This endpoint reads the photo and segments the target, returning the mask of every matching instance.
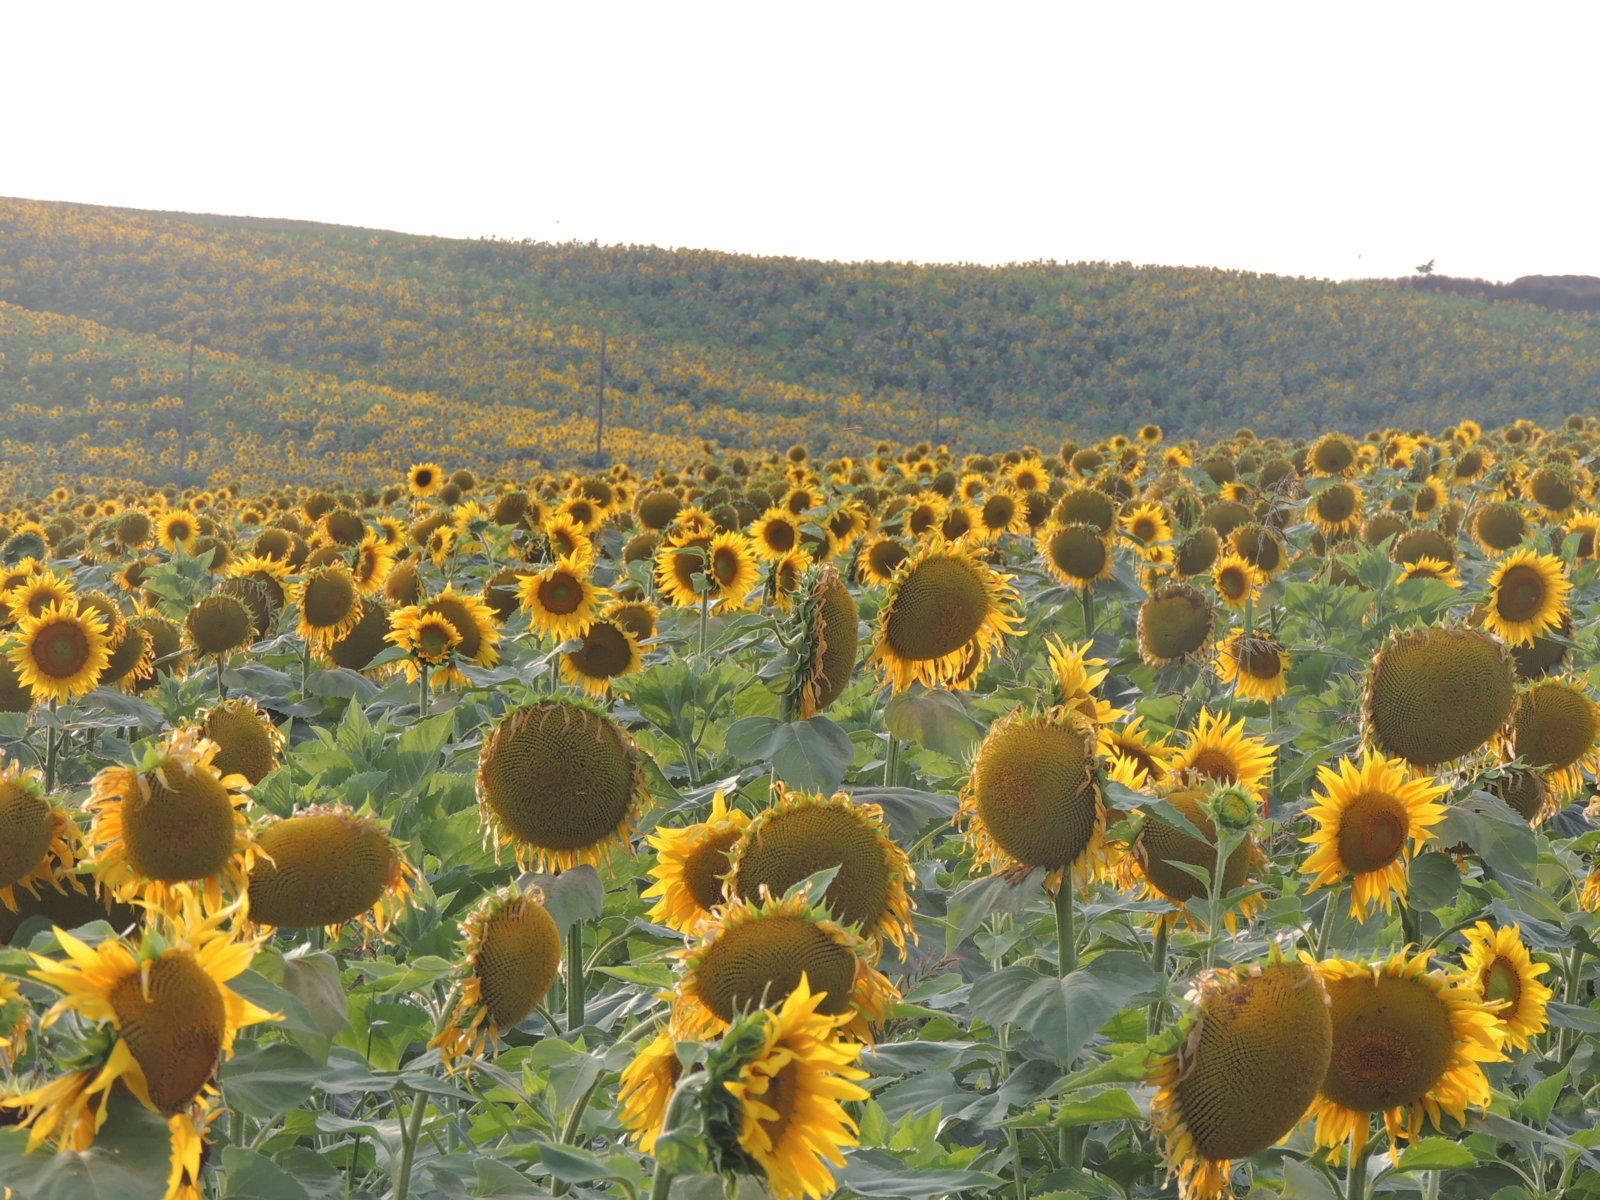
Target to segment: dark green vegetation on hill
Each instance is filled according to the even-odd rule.
[[[265,446],[283,395],[319,394],[314,409],[339,423],[304,431],[327,455],[382,458],[396,449],[382,432],[416,416],[408,441],[418,453],[460,453],[481,462],[570,459],[590,444],[599,332],[608,335],[609,451],[638,463],[690,454],[701,440],[742,448],[802,435],[819,451],[857,452],[880,438],[938,438],[967,449],[1015,438],[1049,447],[1155,419],[1180,436],[1251,426],[1263,434],[1300,435],[1322,427],[1437,426],[1469,415],[1489,425],[1524,416],[1547,425],[1589,406],[1600,385],[1600,317],[1377,282],[1341,284],[1204,269],[1037,263],[1003,267],[828,263],[681,250],[436,239],[287,221],[153,213],[0,199],[0,302],[24,310],[72,316],[105,328],[76,335],[54,326],[57,341],[138,335],[161,363],[166,395],[191,335],[255,381],[235,394],[232,431],[207,428],[188,452],[199,470],[215,469],[236,433]],[[34,339],[1,344],[0,413],[14,408],[4,432],[17,441],[49,441],[72,412],[86,417],[104,385],[44,369],[73,351],[63,342],[42,354]],[[462,433],[461,403],[485,425]],[[484,430],[513,432],[487,447]]]

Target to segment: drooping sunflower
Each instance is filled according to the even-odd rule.
[[[1505,645],[1495,638],[1463,627],[1439,626],[1395,631],[1375,659],[1368,673],[1363,704],[1364,727],[1369,744],[1416,767],[1436,767],[1480,748],[1500,731],[1513,709],[1517,695],[1512,661]]]
[[[560,558],[542,573],[520,576],[518,591],[523,608],[529,612],[532,627],[559,642],[582,635],[610,595],[609,589],[595,586],[590,579],[590,561],[586,559]]]
[[[198,654],[221,657],[249,645],[254,640],[255,626],[251,613],[241,601],[232,595],[218,593],[204,598],[193,606],[185,616],[184,627],[189,643]]]
[[[351,573],[359,592],[365,597],[378,597],[382,592],[388,575],[394,564],[394,548],[380,534],[368,532],[354,549]]]
[[[50,605],[37,615],[22,617],[7,655],[22,686],[28,689],[36,704],[52,700],[69,701],[96,687],[111,657],[104,618],[93,608],[81,608],[75,598],[60,603]]]
[[[1430,968],[1430,950],[1410,956],[1403,949],[1385,961],[1370,963],[1333,959],[1316,964],[1331,999],[1332,1051],[1328,1071],[1305,1120],[1314,1122],[1315,1143],[1337,1149],[1349,1143],[1354,1133],[1365,1137],[1372,1114],[1382,1113],[1390,1141],[1403,1137],[1415,1141],[1426,1119],[1439,1129],[1443,1113],[1464,1122],[1468,1106],[1487,1107],[1492,1093],[1480,1063],[1504,1060],[1492,1011],[1473,989]]]
[[[652,1153],[660,1133],[674,1089],[682,1073],[682,1066],[677,1056],[675,1039],[663,1030],[638,1053],[621,1073],[618,1082],[618,1106],[619,1118],[630,1139],[646,1154]]]
[[[1493,502],[1478,508],[1470,524],[1471,537],[1487,556],[1493,558],[1505,553],[1520,544],[1528,535],[1528,521],[1518,506],[1509,502]]]
[[[711,811],[705,822],[679,829],[659,827],[646,838],[647,845],[657,853],[657,865],[649,872],[655,883],[640,895],[645,899],[655,899],[655,903],[647,918],[690,936],[712,915],[712,910],[725,902],[724,880],[731,866],[729,852],[751,820],[742,810],[728,808],[724,792],[720,788],[714,794]]]
[[[642,670],[642,655],[636,636],[624,625],[605,618],[597,618],[591,622],[579,638],[580,643],[575,649],[561,653],[559,668],[562,680],[572,686],[579,687],[589,696],[601,701],[610,695],[615,681]]]
[[[1236,527],[1228,536],[1227,544],[1232,554],[1243,559],[1253,567],[1263,582],[1269,581],[1281,573],[1288,565],[1290,556],[1288,548],[1280,534],[1268,525],[1247,522]]]
[[[1141,656],[1149,665],[1161,667],[1178,665],[1202,655],[1210,644],[1213,634],[1214,608],[1203,592],[1187,583],[1173,582],[1161,587],[1142,602],[1137,614],[1137,639]]]
[[[1144,790],[1148,782],[1158,782],[1170,772],[1174,750],[1164,735],[1158,736],[1143,728],[1144,715],[1137,715],[1119,727],[1102,726],[1098,733],[1099,752],[1111,770],[1122,764],[1126,764],[1127,774],[1119,779],[1135,790]]]
[[[1403,583],[1416,579],[1439,579],[1453,588],[1460,589],[1462,583],[1458,570],[1453,563],[1424,555],[1412,562],[1406,563],[1397,581]]]
[[[1319,793],[1306,813],[1318,825],[1314,832],[1301,840],[1314,848],[1301,865],[1301,872],[1312,875],[1308,890],[1351,882],[1351,915],[1361,921],[1376,907],[1389,914],[1394,896],[1406,901],[1409,859],[1434,835],[1430,828],[1442,821],[1448,809],[1435,801],[1450,790],[1430,776],[1414,774],[1402,760],[1368,752],[1359,764],[1345,757],[1334,766],[1318,766]]]
[[[856,601],[840,579],[835,566],[825,563],[803,576],[793,622],[794,637],[792,651],[797,662],[782,699],[786,719],[808,719],[826,710],[843,692],[853,676],[859,645],[858,630],[859,616]]]
[[[1036,716],[1019,710],[994,725],[978,748],[967,784],[961,789],[958,819],[967,823],[967,840],[978,864],[995,870],[1042,868],[1047,872],[1047,886],[1086,885],[1104,872],[1106,812],[1095,768],[1096,735],[1092,724],[1076,712],[1056,707]]]
[[[1489,599],[1483,617],[1484,626],[1513,645],[1526,645],[1535,637],[1557,628],[1568,611],[1567,601],[1572,585],[1566,574],[1565,565],[1557,556],[1522,550],[1510,555],[1498,563],[1488,581]]]
[[[819,1200],[834,1190],[834,1177],[826,1164],[845,1165],[839,1148],[857,1144],[856,1125],[841,1102],[864,1100],[869,1094],[855,1082],[868,1074],[854,1066],[862,1046],[834,1037],[839,1021],[824,1014],[827,999],[803,978],[776,1012],[769,1010],[751,1017],[749,1037],[732,1035],[723,1042],[734,1050],[725,1068],[713,1063],[706,1087],[720,1086],[733,1103],[728,1123],[741,1157],[754,1163],[761,1171],[774,1200]]]
[[[1270,634],[1258,630],[1246,639],[1242,629],[1234,628],[1218,647],[1215,665],[1219,680],[1233,688],[1235,695],[1241,699],[1269,702],[1284,695],[1287,689],[1286,675],[1289,665],[1288,653],[1279,640]]]
[[[1519,693],[1506,732],[1506,748],[1511,756],[1520,758],[1540,772],[1556,797],[1564,799],[1581,789],[1585,772],[1593,776],[1600,768],[1600,707],[1581,685],[1564,680],[1550,679],[1537,682]]]
[[[218,750],[212,764],[222,776],[240,774],[253,786],[278,765],[285,742],[284,734],[250,697],[238,697],[220,702],[207,712],[200,722],[201,735],[217,744]]]
[[[1094,525],[1078,523],[1061,525],[1051,521],[1040,531],[1037,542],[1042,562],[1049,574],[1059,582],[1072,587],[1086,588],[1101,580],[1111,577],[1114,565],[1111,539]]]
[[[1318,974],[1304,963],[1276,962],[1209,971],[1196,979],[1188,998],[1196,1008],[1179,1049],[1156,1059],[1147,1072],[1147,1082],[1157,1088],[1150,1110],[1151,1126],[1160,1141],[1170,1174],[1177,1177],[1180,1200],[1218,1200],[1227,1195],[1231,1160],[1258,1154],[1288,1135],[1313,1101],[1332,1054],[1332,1027],[1326,990]]]
[[[520,867],[555,865],[562,869],[597,861],[607,846],[624,843],[631,820],[647,794],[638,750],[616,723],[583,703],[551,698],[516,709],[504,716],[483,741],[476,779],[478,802],[485,821],[485,836],[497,849],[512,847]]]
[[[1158,781],[1146,780],[1143,791],[1163,798],[1199,832],[1200,837],[1158,818],[1146,818],[1129,850],[1118,862],[1117,873],[1124,884],[1139,882],[1146,898],[1167,900],[1176,911],[1158,918],[1169,924],[1180,918],[1192,924],[1189,904],[1209,898],[1209,885],[1184,867],[1202,869],[1208,876],[1216,870],[1220,842],[1215,823],[1202,807],[1214,790],[1175,772]],[[1246,833],[1224,860],[1218,890],[1219,900],[1248,884],[1251,870],[1262,858],[1252,836]],[[1239,916],[1248,918],[1262,906],[1260,896],[1252,894],[1226,909],[1222,921],[1228,930],[1235,930]],[[1110,778],[1127,784],[1132,776],[1126,763],[1118,763]]]
[[[1092,640],[1069,646],[1059,638],[1045,637],[1044,643],[1062,707],[1079,714],[1096,726],[1101,726],[1126,718],[1126,710],[1117,709],[1098,696],[1096,688],[1109,676],[1105,659],[1090,657],[1093,647]]]
[[[248,877],[248,917],[252,923],[286,929],[326,928],[332,931],[349,921],[359,921],[364,930],[380,933],[387,930],[410,897],[415,873],[381,825],[341,804],[297,809],[292,816],[272,821],[257,831],[258,857]]]
[[[884,1021],[900,995],[892,983],[872,965],[876,958],[872,946],[802,894],[786,898],[767,898],[755,903],[735,898],[720,906],[698,929],[698,942],[676,953],[684,968],[673,994],[671,1030],[680,1039],[716,1036],[750,1009],[778,1007],[807,977],[816,991],[827,993],[819,1009],[824,1015],[845,1018],[853,1035],[869,1040],[872,1025]]]
[[[87,809],[94,817],[88,840],[92,852],[90,859],[102,884],[119,900],[141,899],[152,908],[175,913],[190,895],[199,896],[207,911],[217,911],[243,892],[257,853],[244,813],[248,782],[242,775],[221,775],[213,764],[219,748],[191,726],[175,731],[136,767],[106,767],[95,776]]]
[[[1230,724],[1225,715],[1215,715],[1203,707],[1192,729],[1183,733],[1185,745],[1173,752],[1170,768],[1173,773],[1188,773],[1216,783],[1238,784],[1264,798],[1277,753],[1263,739],[1246,735],[1243,717]]]
[[[37,898],[40,884],[62,891],[64,879],[81,890],[71,872],[83,851],[83,838],[71,814],[56,806],[43,793],[43,779],[38,769],[25,769],[15,761],[0,766],[0,904],[17,913],[19,889]]]
[[[877,634],[869,660],[898,693],[917,681],[930,688],[968,688],[983,665],[1017,627],[1016,594],[1008,576],[1000,574],[968,550],[933,540],[898,570],[880,612]]]
[[[354,578],[342,562],[326,564],[312,571],[288,590],[288,598],[298,611],[296,628],[301,637],[319,649],[347,635],[359,621],[363,610],[363,600]]]
[[[226,909],[206,917],[191,898],[173,918],[162,920],[135,945],[113,936],[91,947],[58,927],[54,933],[68,961],[34,955],[33,978],[63,994],[43,1019],[47,1022],[70,1010],[84,1021],[109,1025],[112,1033],[88,1065],[0,1103],[22,1111],[21,1123],[29,1127],[28,1152],[50,1139],[66,1149],[87,1150],[106,1115],[106,1105],[119,1084],[149,1109],[166,1118],[172,1144],[167,1196],[197,1197],[205,1129],[214,1112],[217,1071],[230,1056],[239,1028],[280,1018],[245,999],[227,984],[249,967],[259,943],[231,935],[222,928],[232,913]]]
[[[1545,1031],[1547,1025],[1546,1007],[1553,995],[1552,990],[1537,978],[1550,970],[1548,964],[1533,962],[1527,946],[1522,942],[1518,924],[1496,928],[1481,920],[1464,934],[1468,945],[1463,957],[1461,974],[1476,991],[1480,1000],[1498,1007],[1493,1011],[1501,1043],[1519,1051],[1528,1050],[1530,1039]]]
[[[838,920],[858,928],[864,938],[876,946],[887,940],[903,951],[907,933],[916,938],[910,923],[910,904],[905,885],[913,874],[906,852],[893,841],[877,805],[860,803],[840,792],[830,797],[787,790],[779,783],[773,805],[755,817],[727,853],[731,865],[725,880],[726,894],[754,902],[767,893],[778,897],[813,873],[837,866],[838,872],[818,902]]]
[[[460,926],[465,943],[461,988],[440,1032],[430,1041],[453,1071],[480,1058],[497,1043],[501,1031],[516,1026],[540,1004],[558,974],[562,956],[561,932],[544,905],[544,893],[538,888],[505,887],[486,896]]]

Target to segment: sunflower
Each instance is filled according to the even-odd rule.
[[[0,765],[0,904],[17,913],[19,889],[36,898],[41,883],[63,892],[62,880],[82,891],[71,872],[83,851],[83,838],[72,816],[43,795],[43,778],[37,769],[24,769],[18,762]]]
[[[531,627],[559,642],[582,635],[610,595],[609,589],[594,587],[589,578],[589,560],[564,557],[541,573],[521,576],[517,587],[522,606],[529,612]]]
[[[880,534],[868,535],[856,558],[856,578],[863,584],[885,588],[892,579],[895,572],[910,556],[910,552],[903,542],[894,537]]]
[[[647,794],[638,751],[624,732],[608,717],[576,702],[551,698],[513,710],[500,720],[483,741],[475,780],[486,840],[492,840],[497,851],[511,845],[521,867],[553,865],[562,869],[596,861],[608,845],[625,843],[631,820]]]
[[[677,1056],[676,1041],[664,1030],[641,1050],[621,1073],[618,1082],[619,1120],[628,1132],[627,1136],[646,1154],[653,1153],[674,1090],[682,1074],[682,1066]]]
[[[1093,644],[1089,641],[1070,646],[1058,638],[1046,637],[1044,643],[1049,664],[1054,675],[1062,706],[1081,715],[1098,727],[1126,718],[1128,712],[1113,707],[1095,693],[1108,674],[1105,660],[1089,657]]]
[[[111,1033],[88,1066],[0,1102],[22,1111],[21,1124],[29,1127],[28,1152],[51,1139],[66,1149],[87,1150],[104,1120],[110,1097],[119,1084],[147,1108],[167,1119],[172,1151],[167,1196],[197,1196],[205,1128],[215,1113],[217,1069],[230,1057],[239,1028],[282,1018],[251,1003],[227,985],[251,965],[258,942],[234,938],[222,928],[233,912],[227,909],[206,917],[192,900],[133,945],[114,936],[91,947],[58,927],[54,934],[68,962],[33,954],[32,977],[63,994],[42,1019],[48,1024],[64,1012],[73,1011],[85,1022],[110,1025]]]
[[[783,696],[784,719],[808,719],[826,710],[843,692],[853,676],[858,652],[858,606],[833,565],[826,563],[813,569],[799,583],[801,594],[794,620],[791,647],[797,664]]]
[[[1248,522],[1235,527],[1228,536],[1227,545],[1233,555],[1243,559],[1254,568],[1259,578],[1264,582],[1270,581],[1285,569],[1289,560],[1289,551],[1281,536],[1269,526]]]
[[[407,487],[413,497],[421,498],[433,495],[439,491],[444,484],[445,478],[440,468],[436,463],[426,462],[412,465],[407,473]]]
[[[251,923],[287,929],[326,928],[331,934],[347,921],[359,920],[364,930],[381,933],[387,930],[409,898],[416,875],[380,824],[341,805],[298,808],[292,816],[270,822],[257,831],[257,858],[248,878],[248,913]]]
[[[1199,837],[1157,818],[1145,818],[1133,843],[1117,865],[1117,876],[1124,885],[1139,881],[1145,898],[1166,900],[1176,911],[1158,918],[1168,925],[1180,917],[1192,925],[1189,903],[1208,899],[1210,886],[1187,868],[1200,869],[1208,877],[1216,872],[1219,853],[1218,831],[1202,805],[1209,800],[1212,790],[1173,772],[1158,782],[1147,779],[1143,791],[1162,797],[1200,833]],[[1219,900],[1248,884],[1251,869],[1263,858],[1252,837],[1245,834],[1224,861],[1217,892]],[[1251,917],[1261,906],[1260,896],[1252,894],[1236,905],[1230,905],[1222,917],[1228,931],[1235,930],[1239,916]],[[1117,763],[1110,774],[1111,780],[1128,785],[1134,776],[1128,762]]]
[[[1566,575],[1565,566],[1557,556],[1521,550],[1508,556],[1497,565],[1489,579],[1489,599],[1483,619],[1484,626],[1513,645],[1527,645],[1534,637],[1556,628],[1568,611],[1567,600],[1572,586]]]
[[[499,657],[497,647],[499,633],[492,610],[478,596],[457,592],[452,584],[437,595],[392,615],[390,640],[395,641],[395,635],[404,632],[411,637],[416,646],[427,644],[436,648],[449,640],[433,617],[440,618],[459,635],[460,641],[447,647],[449,658],[441,673],[443,682],[465,683],[465,679],[455,664],[462,662],[486,668],[494,666]],[[408,681],[415,682],[420,672],[413,647],[412,657],[401,661]],[[434,631],[419,640],[428,629]]]
[[[642,655],[636,636],[624,626],[611,620],[601,618],[593,621],[579,637],[580,644],[575,649],[562,653],[559,662],[560,676],[567,684],[577,687],[598,700],[602,700],[610,694],[615,680],[642,670]]]
[[[1521,939],[1519,925],[1497,928],[1481,920],[1465,933],[1467,949],[1463,956],[1461,974],[1485,1003],[1499,1006],[1494,1012],[1502,1045],[1521,1051],[1527,1050],[1531,1039],[1547,1028],[1546,1007],[1554,992],[1537,979],[1551,969],[1546,963],[1533,963],[1528,949]]]
[[[863,937],[878,946],[886,939],[903,952],[906,933],[916,936],[910,925],[910,905],[905,886],[912,870],[905,852],[891,839],[879,806],[857,802],[841,792],[828,797],[787,790],[779,783],[774,804],[756,817],[728,852],[730,867],[725,883],[727,895],[754,901],[766,893],[780,895],[815,872],[837,866],[838,872],[818,902],[840,920],[859,929]]]
[[[1318,826],[1303,842],[1315,848],[1301,865],[1300,872],[1313,875],[1307,890],[1339,885],[1348,877],[1351,884],[1351,914],[1361,921],[1376,907],[1389,914],[1394,896],[1406,901],[1409,859],[1434,835],[1430,828],[1444,819],[1448,808],[1435,802],[1450,790],[1427,775],[1414,775],[1404,761],[1368,752],[1359,764],[1346,757],[1334,767],[1318,766],[1318,780],[1322,790],[1306,813]]]
[[[1569,514],[1582,498],[1583,486],[1579,479],[1566,469],[1553,463],[1547,463],[1531,472],[1524,482],[1524,494],[1527,500],[1539,507],[1546,518],[1553,521],[1562,519]]]
[[[1021,494],[1008,488],[995,491],[975,505],[976,518],[975,531],[980,539],[991,542],[998,540],[1004,533],[1023,534],[1028,531],[1028,512]]]
[[[1302,963],[1274,963],[1208,971],[1197,979],[1188,997],[1196,1009],[1178,1049],[1151,1062],[1146,1081],[1158,1089],[1151,1102],[1150,1120],[1171,1174],[1177,1176],[1180,1200],[1218,1200],[1227,1195],[1231,1160],[1255,1155],[1281,1140],[1299,1122],[1314,1098],[1332,1054],[1332,1028],[1326,991],[1316,971]]]
[[[1453,588],[1459,589],[1462,585],[1456,566],[1450,562],[1425,555],[1405,564],[1397,582],[1402,583],[1415,579],[1436,579],[1441,580]]]
[[[1060,583],[1073,587],[1088,588],[1098,581],[1111,577],[1114,565],[1111,539],[1091,524],[1058,524],[1052,521],[1040,531],[1037,541],[1042,563],[1049,574]]]
[[[1212,639],[1214,616],[1213,607],[1202,591],[1186,583],[1172,582],[1160,587],[1141,604],[1137,616],[1137,638],[1141,657],[1152,666],[1162,667],[1179,665],[1203,654]]]
[[[96,687],[111,657],[104,618],[92,608],[81,608],[75,598],[49,606],[37,615],[20,620],[14,642],[7,653],[22,685],[28,688],[35,702],[70,701]]]
[[[50,605],[60,606],[73,598],[74,593],[69,580],[49,570],[41,569],[16,584],[3,594],[11,623],[19,622],[31,616],[38,616]]]
[[[365,597],[376,597],[381,595],[387,577],[394,564],[394,551],[392,546],[377,534],[368,532],[354,549],[351,573],[359,592]]]
[[[853,1035],[868,1040],[872,1025],[884,1021],[900,995],[892,983],[874,968],[875,955],[871,944],[839,923],[802,893],[784,898],[768,897],[755,903],[735,898],[720,906],[697,930],[698,942],[674,953],[684,967],[673,995],[671,1031],[678,1037],[693,1040],[717,1035],[751,1008],[779,1006],[807,977],[825,998],[819,1008],[827,1016],[845,1018]]]
[[[576,560],[591,560],[594,556],[594,546],[589,534],[579,525],[566,515],[554,515],[544,525],[544,533],[552,556],[556,558],[568,558]]]
[[[767,561],[776,561],[800,547],[802,521],[785,509],[777,506],[768,508],[751,528],[750,535],[751,548],[758,557]]]
[[[968,688],[979,670],[1017,625],[1016,596],[1009,577],[998,573],[966,549],[947,546],[935,539],[899,568],[881,610],[877,636],[869,659],[897,693],[919,682],[930,688]]]
[[[996,870],[1043,867],[1053,887],[1075,881],[1085,886],[1104,872],[1106,811],[1096,773],[1094,725],[1076,712],[1056,707],[1036,716],[1017,711],[995,724],[977,749],[968,782],[961,792],[958,819],[967,822],[967,841],[974,851],[977,864]]]
[[[389,629],[384,638],[405,651],[409,657],[406,661],[408,677],[424,668],[448,667],[453,661],[455,648],[462,643],[462,636],[453,624],[438,612],[427,612],[416,605],[394,611],[388,618]]]
[[[1473,987],[1429,968],[1430,950],[1408,957],[1403,949],[1385,961],[1370,964],[1334,959],[1317,964],[1331,1000],[1332,1052],[1328,1071],[1305,1120],[1315,1122],[1315,1143],[1337,1149],[1357,1135],[1364,1140],[1371,1114],[1382,1113],[1390,1141],[1403,1137],[1415,1141],[1426,1119],[1440,1130],[1443,1113],[1464,1122],[1468,1105],[1487,1108],[1492,1093],[1480,1063],[1505,1060],[1498,1047],[1499,1032],[1492,1008],[1479,999]]]
[[[1529,529],[1527,520],[1518,506],[1508,502],[1494,502],[1483,506],[1476,511],[1470,526],[1471,538],[1488,557],[1494,558],[1516,547],[1526,538]]]
[[[655,882],[641,897],[656,900],[647,918],[690,936],[712,915],[712,910],[725,902],[724,879],[730,868],[729,852],[750,822],[749,815],[737,809],[728,809],[724,792],[719,788],[714,795],[710,814],[704,822],[677,830],[659,827],[646,838],[647,845],[657,854],[657,865],[649,872]]]
[[[461,986],[439,1033],[430,1042],[452,1071],[479,1058],[497,1042],[501,1030],[515,1027],[540,1004],[558,974],[562,956],[562,937],[557,925],[544,906],[544,893],[538,888],[504,887],[488,895],[460,925],[465,947]]]
[[[249,802],[243,791],[249,782],[241,775],[221,775],[213,764],[219,748],[191,726],[175,731],[136,768],[106,767],[95,776],[86,810],[94,817],[88,840],[92,863],[102,884],[120,901],[140,897],[153,908],[176,912],[190,895],[200,896],[208,912],[223,908],[226,896],[242,896],[257,853],[242,810]]]
[[[1246,638],[1242,629],[1233,629],[1218,648],[1215,666],[1219,679],[1225,684],[1232,686],[1237,697],[1244,700],[1273,701],[1286,693],[1286,674],[1289,664],[1288,654],[1276,637],[1259,631]]]
[[[1434,767],[1461,757],[1481,747],[1502,729],[1516,702],[1515,673],[1509,652],[1498,639],[1461,627],[1437,626],[1422,629],[1396,630],[1374,660],[1368,673],[1363,703],[1363,720],[1368,743],[1388,755],[1400,757],[1416,767]]]
[[[1581,789],[1585,772],[1593,776],[1600,768],[1600,707],[1580,685],[1562,680],[1543,680],[1519,693],[1506,732],[1507,750],[1540,772],[1556,797],[1565,798]]]
[[[1318,438],[1308,452],[1307,464],[1312,474],[1318,477],[1347,477],[1354,472],[1358,459],[1358,447],[1352,439],[1342,433],[1330,432]]]
[[[1170,772],[1174,750],[1165,737],[1156,735],[1143,728],[1144,716],[1138,714],[1119,728],[1103,726],[1098,730],[1098,749],[1109,770],[1125,763],[1125,774],[1118,779],[1134,790],[1145,790],[1147,783],[1160,781]]]
[[[1159,503],[1142,503],[1133,505],[1120,517],[1120,523],[1126,536],[1137,544],[1142,553],[1147,553],[1158,544],[1170,541],[1173,535],[1171,517]]]
[[[766,1012],[752,1019],[759,1023],[760,1038],[734,1067],[736,1078],[721,1080],[713,1077],[733,1100],[738,1121],[736,1138],[739,1149],[762,1170],[774,1200],[818,1200],[834,1191],[834,1179],[826,1164],[845,1165],[839,1148],[857,1144],[855,1123],[844,1110],[841,1102],[867,1100],[870,1095],[855,1082],[868,1074],[854,1066],[862,1047],[833,1037],[840,1021],[823,1013],[829,999],[803,976],[776,1012]]]
[[[277,766],[285,744],[284,734],[251,698],[241,697],[218,702],[201,720],[200,733],[219,747],[213,765],[222,776],[240,774],[253,786]]]
[[[1275,752],[1263,739],[1247,736],[1244,731],[1245,721],[1243,717],[1230,725],[1225,716],[1216,716],[1203,707],[1192,729],[1184,733],[1185,745],[1173,753],[1170,768],[1173,773],[1186,772],[1217,783],[1241,785],[1265,799],[1266,788],[1274,766]]]
[[[341,563],[330,563],[311,572],[289,589],[288,598],[298,611],[296,631],[309,643],[321,649],[347,635],[359,621],[363,610],[363,602],[355,580],[348,568]]]
[[[222,657],[251,643],[255,635],[255,624],[251,613],[244,603],[232,595],[221,593],[202,598],[185,614],[184,629],[190,646],[199,654]]]
[[[200,533],[199,525],[194,515],[184,510],[178,509],[163,514],[158,521],[158,539],[161,547],[170,553],[182,551],[185,555],[191,552]]]

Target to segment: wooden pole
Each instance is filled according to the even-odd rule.
[[[180,486],[186,486],[188,482],[187,449],[190,429],[190,400],[194,375],[195,339],[191,334],[188,347],[186,376],[182,395],[178,471],[178,482]]]
[[[602,330],[600,337],[598,383],[596,411],[596,433],[594,457],[596,468],[602,465],[606,373],[606,333]]]

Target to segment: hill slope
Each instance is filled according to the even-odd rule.
[[[1489,425],[1523,415],[1548,422],[1589,406],[1600,387],[1600,317],[1372,283],[1336,284],[1223,271],[1100,264],[924,267],[755,258],[699,251],[437,239],[296,222],[162,214],[0,199],[0,294],[14,323],[22,311],[74,316],[94,338],[131,335],[170,372],[191,338],[252,378],[250,432],[264,437],[273,406],[313,394],[308,435],[361,460],[437,447],[476,465],[571,458],[591,446],[599,332],[607,333],[608,450],[636,461],[675,461],[704,439],[735,448],[806,438],[817,450],[858,451],[880,438],[938,437],[969,447],[1005,438],[1052,446],[1064,435],[1095,436],[1152,419],[1183,435],[1251,425],[1260,433],[1299,434],[1317,426],[1437,425],[1469,414]],[[41,399],[38,370],[18,370],[16,347],[0,380],[0,411],[22,404],[87,414],[90,391],[56,375]],[[400,448],[357,420],[381,402],[385,421],[415,421]],[[193,469],[215,469],[208,449]],[[206,428],[219,447],[229,431]],[[343,411],[326,430],[324,409]],[[316,470],[314,453],[294,468]]]

